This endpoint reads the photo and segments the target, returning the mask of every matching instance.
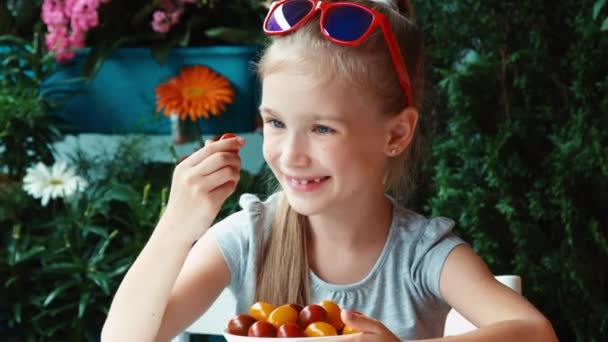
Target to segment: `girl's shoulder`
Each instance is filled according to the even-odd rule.
[[[256,235],[262,231],[266,230],[266,227],[270,225],[276,208],[278,204],[281,193],[274,193],[264,200],[260,199],[256,194],[245,193],[240,196],[239,201],[239,205],[241,209],[233,213],[214,224],[210,231],[215,234],[225,234],[229,232],[240,234],[246,241],[252,234]]]
[[[447,243],[451,245],[463,242],[453,232],[455,225],[455,221],[449,218],[440,216],[434,217],[428,217],[406,208],[398,204],[394,204],[393,215],[393,227],[396,237],[400,244],[405,244],[413,246],[412,250],[427,251],[432,248],[437,247],[438,244]]]

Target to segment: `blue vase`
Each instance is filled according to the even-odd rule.
[[[45,86],[55,93],[68,94],[53,112],[68,124],[68,131],[75,133],[92,133],[115,134],[134,133],[157,134],[171,134],[171,120],[156,111],[155,87],[178,74],[182,67],[196,64],[205,65],[229,80],[236,92],[234,102],[228,105],[226,111],[219,116],[198,120],[202,133],[217,134],[225,132],[252,132],[255,128],[255,118],[257,114],[258,83],[252,63],[259,49],[254,46],[214,46],[207,47],[175,48],[170,52],[166,63],[158,64],[148,48],[122,48],[115,51],[105,60],[95,77],[88,82],[56,82],[81,77],[82,64],[89,50],[78,51],[76,58],[69,64],[64,66],[48,80]]]

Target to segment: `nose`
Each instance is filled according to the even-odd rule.
[[[287,134],[285,138],[278,147],[281,151],[281,163],[286,167],[304,167],[310,165],[310,159],[308,155],[308,144],[305,138],[299,134],[295,133],[291,134]]]

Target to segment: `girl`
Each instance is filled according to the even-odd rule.
[[[454,222],[444,218],[427,219],[403,207],[385,193],[400,195],[413,191],[412,177],[421,142],[417,128],[424,84],[421,36],[414,22],[410,3],[400,6],[391,0],[362,0],[343,2],[308,0],[283,0],[272,3],[263,30],[274,38],[260,60],[259,71],[262,81],[261,115],[264,121],[264,157],[283,189],[262,202],[252,194],[241,197],[243,210],[210,227],[222,204],[236,186],[241,165],[238,155],[230,152],[245,144],[240,137],[211,142],[176,166],[168,205],[152,236],[125,277],[116,294],[102,332],[103,341],[167,341],[202,315],[227,285],[237,299],[237,313],[247,312],[250,305],[259,300],[278,305],[288,303],[314,304],[327,299],[364,314],[343,310],[342,321],[364,334],[351,336],[353,341],[391,341],[425,339],[432,341],[441,339],[447,311],[453,306],[480,329],[451,339],[455,341],[556,341],[550,322],[524,298],[497,282],[481,259],[451,231]]]

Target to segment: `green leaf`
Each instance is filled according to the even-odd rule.
[[[15,275],[9,278],[9,279],[5,281],[4,286],[6,288],[8,288],[19,279],[19,276]]]
[[[127,263],[127,264],[120,267],[109,273],[108,274],[108,278],[112,278],[116,276],[124,274],[129,267],[130,267],[130,263]]]
[[[103,292],[104,294],[109,295],[110,293],[110,289],[108,281],[106,274],[97,272],[93,272],[95,273],[89,273],[87,274],[88,278],[92,280]]]
[[[14,318],[17,323],[21,323],[22,309],[22,307],[21,302],[19,302],[14,305],[13,306],[13,314]]]
[[[78,318],[81,319],[82,319],[83,316],[87,306],[91,297],[91,292],[85,292],[85,293],[81,295],[78,307]]]
[[[0,45],[11,45],[11,46],[15,45],[20,48],[23,50],[21,51],[29,52],[28,48],[27,47],[29,46],[29,42],[19,37],[12,35],[4,35],[0,36]]]
[[[49,305],[55,298],[69,288],[77,284],[76,281],[70,281],[68,282],[63,284],[56,288],[50,293],[47,296],[42,305],[45,307]]]
[[[37,255],[45,251],[47,249],[43,246],[35,246],[25,252],[17,254],[16,253],[15,264],[31,259]]]
[[[98,226],[90,226],[88,225],[83,227],[83,236],[85,237],[89,235],[89,234],[93,234],[99,236],[103,238],[108,238],[108,234],[106,230],[102,227]]]
[[[61,262],[63,263],[58,263],[47,266],[42,269],[45,273],[55,273],[53,272],[60,273],[69,275],[76,274],[82,272],[82,266],[80,263],[70,262],[72,263],[65,262]]]
[[[594,4],[593,11],[593,20],[596,20],[601,10],[606,3],[607,0],[599,0]]]
[[[608,31],[608,17],[606,18],[605,18],[600,29],[602,31]]]

